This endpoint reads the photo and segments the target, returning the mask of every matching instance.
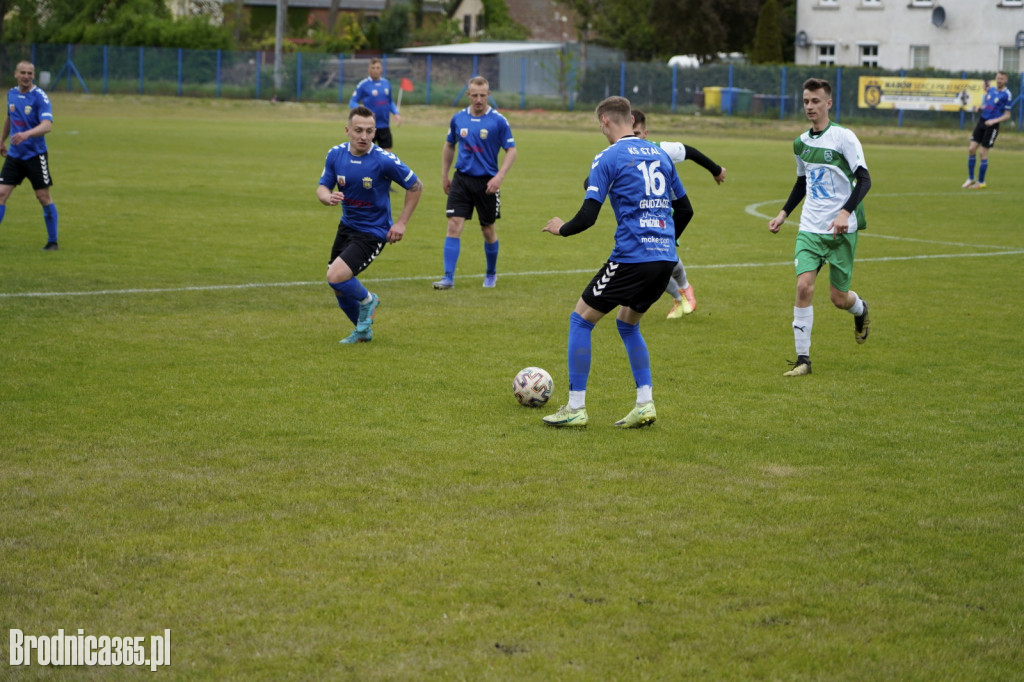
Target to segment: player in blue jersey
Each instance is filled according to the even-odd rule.
[[[1011,115],[1012,94],[1007,87],[1008,75],[1005,71],[999,71],[996,76],[996,86],[988,88],[981,110],[981,114],[971,136],[968,151],[968,179],[962,184],[962,188],[977,189],[985,189],[989,151],[995,144],[1001,122],[1009,119]],[[976,163],[980,156],[977,181],[974,180]]]
[[[9,91],[7,99],[7,110],[0,137],[0,153],[5,159],[0,175],[0,224],[5,215],[7,201],[14,188],[28,178],[43,209],[44,222],[48,238],[43,250],[52,251],[58,249],[58,216],[57,209],[50,195],[50,188],[53,184],[48,157],[48,151],[44,136],[52,130],[53,117],[51,104],[45,92],[34,85],[35,67],[31,62],[22,61],[16,64],[15,75],[18,85]],[[10,136],[10,147],[5,144]]]
[[[390,82],[382,76],[383,72],[383,64],[381,58],[372,58],[368,67],[368,77],[363,79],[358,83],[349,103],[350,109],[361,105],[365,106],[373,112],[375,118],[376,130],[373,142],[385,150],[390,151],[393,146],[393,138],[390,126],[390,120],[393,115],[397,126],[401,124],[401,117],[398,109],[393,100]]]
[[[483,283],[484,288],[493,288],[496,284],[496,266],[500,246],[494,224],[500,216],[500,188],[516,157],[517,153],[511,129],[505,117],[489,105],[489,83],[485,78],[477,76],[469,81],[467,89],[470,106],[453,115],[442,153],[442,184],[446,196],[447,232],[443,252],[444,277],[432,284],[435,289],[446,290],[454,287],[454,276],[460,252],[461,236],[466,220],[471,218],[476,209],[484,241],[486,271]],[[458,151],[454,177],[448,178],[457,147]],[[498,162],[499,150],[505,150],[500,168]]]
[[[627,352],[637,391],[636,404],[626,417],[614,423],[619,428],[637,428],[653,424],[656,418],[649,353],[638,326],[644,314],[663,293],[678,259],[674,245],[694,213],[670,156],[657,145],[634,136],[630,101],[617,95],[601,101],[595,113],[610,146],[596,156],[591,165],[584,202],[574,218],[567,222],[553,216],[542,230],[555,235],[572,236],[594,225],[605,198],[609,199],[616,218],[615,243],[611,255],[584,290],[570,318],[568,346],[569,403],[542,420],[554,427],[585,427],[588,422],[585,400],[591,360],[591,333],[598,321],[618,306],[616,325]]]
[[[666,290],[673,299],[672,307],[667,315],[667,319],[677,319],[692,313],[698,307],[694,291],[687,277],[685,268],[680,257],[674,269]],[[703,167],[710,173],[717,184],[721,185],[726,180],[727,170],[713,161],[695,148],[678,142],[658,142],[657,145],[667,152],[673,163],[679,164],[687,160],[693,161]],[[633,132],[638,138],[649,139],[645,113],[634,108],[633,113]]]
[[[394,155],[373,144],[375,125],[373,112],[365,107],[359,106],[351,110],[346,128],[349,141],[331,148],[328,152],[316,192],[318,200],[326,206],[342,206],[342,215],[331,252],[327,273],[327,281],[335,293],[338,304],[355,326],[355,330],[340,343],[349,344],[372,341],[373,335],[372,324],[375,310],[379,304],[379,297],[366,289],[355,277],[369,266],[387,244],[401,241],[421,196],[422,184],[415,173]],[[392,222],[390,190],[394,182],[406,190],[403,208],[398,219]]]
[[[803,107],[812,127],[795,139],[793,147],[797,170],[797,179],[783,209],[767,224],[771,233],[778,233],[782,225],[798,204],[806,198],[801,212],[794,257],[797,280],[793,322],[794,341],[797,358],[784,376],[800,376],[811,374],[810,348],[813,319],[813,298],[817,274],[825,264],[829,265],[830,299],[834,306],[853,314],[856,343],[864,343],[868,336],[870,323],[867,303],[850,289],[859,230],[866,228],[862,201],[872,185],[861,143],[851,130],[830,122],[829,111],[833,103],[831,86],[828,81],[812,78],[804,82]]]

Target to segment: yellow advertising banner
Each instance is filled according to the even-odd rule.
[[[859,108],[916,110],[933,111],[976,111],[982,105],[988,86],[987,81],[976,79],[914,78],[894,76],[860,76],[859,80],[858,95],[858,104]]]

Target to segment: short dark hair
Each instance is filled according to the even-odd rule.
[[[829,98],[832,96],[832,87],[828,80],[813,78],[808,78],[803,85],[803,89],[813,91],[820,90],[824,90]]]
[[[646,128],[646,117],[643,111],[637,109],[633,109],[632,113],[634,124],[634,126],[638,126],[642,128]]]
[[[375,115],[370,109],[363,105],[358,105],[350,110],[348,120],[351,121],[353,117],[357,116],[375,119]]]

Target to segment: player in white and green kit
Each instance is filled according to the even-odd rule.
[[[797,359],[785,376],[799,376],[811,373],[810,353],[814,287],[817,273],[825,263],[829,264],[830,298],[836,307],[850,312],[854,317],[856,343],[864,343],[869,333],[868,305],[850,287],[857,244],[857,232],[866,228],[862,201],[870,188],[871,183],[861,144],[853,132],[829,121],[832,89],[828,81],[812,78],[804,82],[803,101],[805,113],[813,126],[793,142],[797,168],[797,180],[784,207],[768,226],[771,233],[777,233],[791,212],[804,198],[795,250],[795,263],[797,279],[793,326]]]

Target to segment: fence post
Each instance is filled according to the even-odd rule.
[[[569,111],[574,111],[574,94],[576,86],[576,61],[570,55],[570,70],[568,86],[569,86],[569,98],[568,107]]]
[[[219,99],[221,95],[221,80],[222,58],[222,52],[219,48],[216,53],[216,95]]]
[[[898,111],[898,127],[902,127],[903,121],[903,116],[904,112],[901,107]],[[899,74],[902,79],[905,74],[905,70],[901,69]]]
[[[839,124],[841,117],[841,86],[842,74],[841,67],[837,67],[836,70],[835,102],[835,122]]]
[[[626,88],[626,63],[622,62],[620,65],[620,96],[625,98]]]
[[[787,81],[787,67],[782,65],[781,78],[780,109],[780,120],[785,119],[785,112]]]
[[[296,52],[297,59],[296,66],[297,73],[296,76],[296,102],[301,101],[302,81],[302,52]]]
[[[521,111],[526,109],[526,67],[527,61],[525,57],[522,57],[520,61],[520,87],[521,91],[520,106]]]
[[[262,51],[258,50],[256,54],[256,94],[257,100],[261,95],[261,84],[262,62]]]
[[[182,96],[183,68],[183,49],[178,47],[177,52],[177,96]]]
[[[343,54],[339,53],[338,56],[339,64],[338,77],[339,81],[338,88],[338,102],[339,104],[343,103],[344,99],[343,80]]]
[[[109,46],[104,45],[102,50],[103,60],[103,93],[108,95],[108,52]]]
[[[144,82],[144,48],[140,46],[139,49],[139,95],[143,94]]]
[[[1018,90],[1018,97],[1021,103],[1018,112],[1018,131],[1020,131],[1024,125],[1024,89],[1024,74],[1021,75],[1020,84]]]
[[[960,111],[960,127],[963,131],[965,124],[965,108],[961,106]],[[966,71],[961,71],[961,79],[966,79]]]
[[[671,112],[675,114],[677,103],[677,71],[678,65],[674,64],[672,66],[672,84],[671,107]]]
[[[736,94],[733,90],[734,74],[734,65],[730,62],[728,69],[728,79],[729,101],[729,105],[727,108],[723,106],[727,115],[732,115],[734,106],[735,106]]]
[[[432,55],[427,54],[426,65],[425,102],[428,106],[431,101],[431,88],[432,66]]]

